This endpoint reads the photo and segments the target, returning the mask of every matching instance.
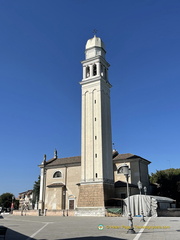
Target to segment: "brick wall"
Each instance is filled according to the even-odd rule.
[[[81,185],[80,188],[78,204],[78,207],[104,207],[105,205],[105,200],[109,198],[114,197],[114,189],[113,185],[103,184],[89,184],[87,185]]]

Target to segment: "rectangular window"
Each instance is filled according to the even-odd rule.
[[[97,154],[95,154],[95,158],[97,158]]]
[[[74,208],[74,200],[69,200],[69,209],[73,210]]]

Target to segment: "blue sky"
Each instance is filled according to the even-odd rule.
[[[113,86],[111,92],[112,136],[115,147],[120,153],[132,153],[150,160],[149,173],[170,168],[179,168],[180,144],[180,90],[180,1],[136,0],[52,0],[33,0],[29,1],[19,0],[0,0],[0,117],[0,170],[0,193],[11,192],[17,196],[19,192],[31,189],[40,172],[38,165],[43,161],[43,155],[47,154],[48,159],[53,157],[54,148],[58,149],[58,157],[80,156],[81,96],[81,91],[79,83],[82,78],[82,71],[81,62],[84,58],[84,48],[87,40],[93,37],[93,29],[98,29],[97,36],[102,38],[106,46],[107,53],[106,58],[110,64],[109,73],[109,81]]]

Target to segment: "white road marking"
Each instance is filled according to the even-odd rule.
[[[29,237],[25,240],[30,240],[31,239],[35,236],[46,227],[49,223],[46,223],[45,225],[33,234]]]
[[[147,225],[151,218],[151,216],[144,225],[143,228],[141,228],[139,232],[138,232],[136,236],[133,240],[138,240],[140,237],[142,233]]]

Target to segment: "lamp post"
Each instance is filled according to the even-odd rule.
[[[141,221],[145,222],[143,210],[142,197],[141,193],[142,185],[141,181],[138,181],[137,185],[138,183],[138,187],[140,192],[140,196],[141,208]]]
[[[144,188],[144,192],[146,196],[147,191],[147,187],[145,185]]]
[[[133,220],[131,212],[130,202],[129,191],[129,186],[128,181],[130,174],[130,170],[128,165],[124,163],[121,167],[120,170],[121,174],[122,172],[126,178],[127,184],[127,188],[128,204],[128,216],[129,228],[127,232],[129,234],[134,234],[135,232],[133,225]]]

